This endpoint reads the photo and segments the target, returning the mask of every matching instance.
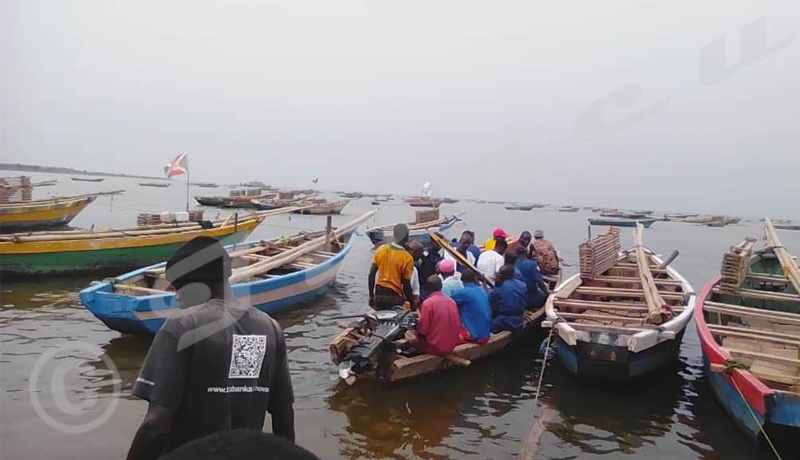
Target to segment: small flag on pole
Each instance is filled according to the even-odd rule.
[[[188,173],[188,156],[186,153],[182,153],[177,156],[169,163],[165,165],[164,169],[166,177],[171,178],[180,176]]]

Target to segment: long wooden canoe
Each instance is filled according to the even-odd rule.
[[[432,242],[428,232],[431,228],[439,232],[444,232],[451,228],[455,223],[459,221],[463,212],[426,222],[418,223],[408,223],[409,229],[409,241],[419,241],[427,246]],[[367,235],[375,246],[377,246],[391,241],[393,228],[395,224],[390,224],[367,229]]]
[[[212,228],[203,228],[197,223],[178,226],[156,226],[161,228],[141,227],[107,231],[103,230],[67,232],[52,232],[45,234],[16,234],[0,237],[0,272],[5,276],[69,274],[78,271],[96,271],[132,268],[167,259],[181,245],[198,236],[209,236],[217,238],[225,244],[233,244],[243,242],[265,218],[261,216],[237,221],[231,220],[214,222]]]
[[[637,218],[632,219],[626,218],[589,218],[588,221],[590,225],[601,226],[628,227],[632,228],[637,226],[637,224],[641,224],[646,228],[650,228],[657,219]]]
[[[0,232],[42,230],[66,225],[98,197],[96,195],[84,196],[32,201],[28,202],[4,204],[0,205]]]
[[[577,274],[567,280],[548,297],[545,307],[547,317],[542,325],[555,328],[557,356],[566,369],[577,376],[619,380],[639,377],[675,361],[685,328],[692,316],[695,304],[695,294],[687,280],[671,267],[658,268],[664,262],[651,251],[642,247],[644,268],[648,272],[661,304],[655,313],[647,303],[653,298],[653,290],[645,291],[645,284],[650,288],[650,282],[644,281],[635,257],[635,249],[611,253],[611,261],[605,257],[598,261],[611,266],[596,275]],[[659,324],[653,324],[653,317],[668,318]],[[586,263],[582,256],[582,272]],[[615,248],[604,243],[604,248]]]
[[[791,273],[775,253],[775,243],[761,251],[752,251],[756,239],[749,239],[727,252],[724,259],[722,275],[708,284],[700,296],[695,317],[703,355],[703,363],[708,382],[721,405],[747,435],[758,442],[764,442],[762,428],[773,435],[787,435],[796,441],[800,436],[800,299],[797,288],[787,274]]]
[[[330,233],[330,251],[325,251],[326,232],[302,233],[289,237],[283,237],[270,241],[260,241],[226,247],[231,258],[233,273],[231,277],[232,291],[238,302],[267,311],[282,309],[303,303],[325,292],[334,281],[344,259],[354,245],[354,232],[359,223],[373,214],[368,213]],[[164,277],[166,261],[158,264],[139,269],[85,289],[80,294],[82,304],[109,327],[120,332],[154,334],[163,324],[165,320],[180,309],[174,291]],[[256,270],[260,266],[265,267],[264,271]]]
[[[293,212],[300,214],[323,215],[340,214],[350,201],[349,198],[345,200],[342,200],[330,202],[325,200],[318,202],[313,201],[304,203],[297,203],[300,204],[310,204],[311,206],[301,210],[295,211]]]

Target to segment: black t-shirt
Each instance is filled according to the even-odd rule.
[[[167,408],[177,414],[166,452],[195,439],[217,431],[236,429],[262,429],[267,411],[271,413],[293,404],[294,399],[288,366],[286,348],[281,328],[269,315],[252,307],[226,303],[215,298],[206,304],[183,310],[169,318],[156,335],[132,391],[134,395]]]

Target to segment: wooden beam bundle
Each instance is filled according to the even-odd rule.
[[[794,288],[798,296],[800,296],[800,270],[797,264],[791,255],[782,244],[770,219],[766,217],[765,222],[765,231],[768,240],[780,262],[786,276],[789,280]]]
[[[637,227],[634,231],[635,254],[641,282],[646,302],[650,311],[648,318],[649,322],[657,325],[667,321],[673,316],[667,309],[663,309],[666,303],[659,293],[652,274],[650,270],[649,257],[645,252],[643,244],[643,232],[644,228],[641,223],[637,223]]]
[[[580,244],[579,246],[580,268],[581,278],[589,280],[601,275],[608,270],[613,267],[617,260],[621,247],[619,230],[612,227],[606,233],[600,234]]]
[[[721,280],[719,284],[720,288],[727,291],[737,291],[748,274],[751,256],[752,258],[753,250],[756,239],[752,238],[747,238],[738,245],[730,248],[730,251],[724,254],[721,270]]]

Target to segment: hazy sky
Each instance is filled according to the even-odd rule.
[[[317,175],[323,188],[418,194],[424,181],[433,181],[435,195],[800,217],[800,39],[800,2],[767,0],[508,1],[249,1],[81,1],[0,0],[2,160],[154,175],[178,152],[188,151],[192,179],[225,182],[258,179],[278,185],[305,186]]]

